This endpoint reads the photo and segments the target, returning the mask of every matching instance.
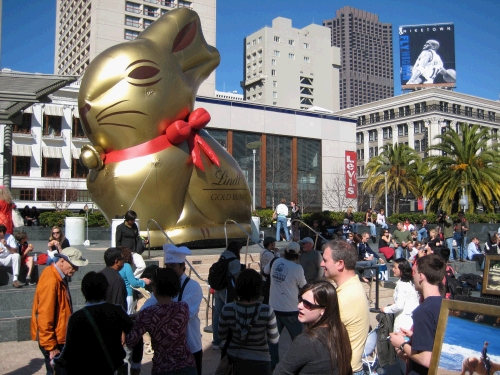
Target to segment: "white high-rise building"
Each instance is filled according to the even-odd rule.
[[[176,8],[187,7],[196,11],[200,17],[205,38],[210,45],[216,46],[216,0],[86,0],[57,0],[56,15],[56,27],[54,69],[54,73],[60,75],[83,75],[88,65],[95,57],[108,48],[116,44],[129,40],[133,40],[160,16]],[[213,97],[215,93],[215,71],[201,86],[197,93],[200,95]]]
[[[340,48],[331,46],[331,32],[329,28],[323,26],[312,24],[301,29],[293,28],[291,20],[286,18],[279,17],[272,20],[272,27],[265,27],[250,35],[245,38],[245,65],[243,81],[241,83],[246,101],[297,109],[308,109],[312,107],[318,107],[330,110],[339,110],[339,86]]]

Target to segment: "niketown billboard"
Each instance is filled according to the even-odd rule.
[[[455,59],[454,28],[454,23],[444,23],[441,24],[399,26],[399,39],[401,70],[401,81],[403,89],[409,89],[430,86],[439,86],[454,87],[456,82]]]

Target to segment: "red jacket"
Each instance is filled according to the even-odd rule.
[[[46,267],[42,273],[37,286],[33,303],[31,325],[31,334],[32,340],[39,341],[40,346],[49,351],[56,349],[57,345],[61,345],[65,343],[67,325],[69,318],[72,313],[72,306],[68,289],[63,281],[61,276],[56,268],[55,263],[52,266]]]

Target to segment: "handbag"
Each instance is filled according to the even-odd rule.
[[[13,208],[12,211],[12,218],[13,224],[15,228],[22,227],[24,226],[24,220],[18,210]]]
[[[278,216],[276,211],[274,211],[272,217],[273,220],[277,219]]]

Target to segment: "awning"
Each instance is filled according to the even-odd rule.
[[[32,147],[29,145],[27,145],[13,144],[12,155],[16,156],[20,156],[31,157],[32,155]]]
[[[79,148],[73,148],[71,149],[72,153],[72,158],[75,159],[79,159],[81,154],[81,149]]]
[[[33,107],[31,106],[27,108],[22,112],[25,113],[33,113]]]
[[[62,148],[54,147],[42,147],[42,156],[46,158],[62,158]]]
[[[44,112],[46,115],[53,116],[63,116],[63,108],[62,106],[46,105],[44,107]]]

